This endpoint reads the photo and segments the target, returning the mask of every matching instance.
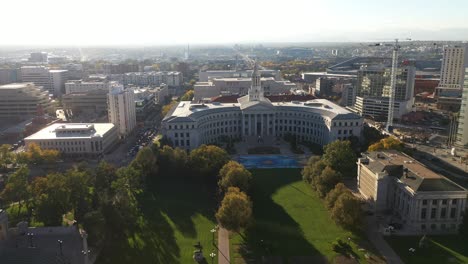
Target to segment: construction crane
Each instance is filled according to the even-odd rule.
[[[401,47],[399,44],[399,39],[395,39],[395,42],[392,44],[386,44],[380,43],[369,45],[372,46],[392,46],[393,52],[392,57],[390,85],[390,94],[389,101],[388,114],[386,126],[386,131],[390,133],[391,133],[393,129],[394,109],[395,98],[396,84],[396,78],[398,67],[398,61],[399,51]],[[405,40],[412,41],[409,38]]]

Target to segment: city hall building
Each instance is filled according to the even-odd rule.
[[[237,103],[217,103],[195,104],[188,101],[179,102],[163,119],[162,126],[163,134],[172,141],[174,146],[189,150],[193,149],[202,144],[218,143],[221,138],[245,139],[252,138],[269,138],[281,137],[287,134],[295,135],[299,141],[307,141],[322,145],[337,140],[343,140],[353,136],[360,137],[362,128],[363,120],[360,116],[349,111],[329,101],[322,99],[317,99],[305,102],[294,101],[273,103],[265,97],[256,65],[252,77],[252,83],[247,95],[239,98]]]

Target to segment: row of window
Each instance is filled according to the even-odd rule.
[[[179,140],[175,139],[177,140],[174,140],[174,146],[176,147],[180,146],[182,147],[186,146],[189,147],[190,145],[190,140],[188,140],[188,139],[184,141],[183,139]]]
[[[442,208],[440,209],[439,218],[442,219],[446,219],[447,217],[447,208]],[[437,214],[437,208],[431,208],[430,218],[428,219],[436,219],[438,215]],[[457,212],[456,208],[451,208],[449,218],[453,219],[456,218],[457,214]],[[421,220],[423,220],[427,219],[427,208],[422,208],[421,211]]]
[[[39,142],[39,144],[41,147],[50,146],[71,146],[84,145],[87,143],[84,141],[46,141],[44,142]]]
[[[440,224],[440,226],[439,230],[445,230],[449,229],[452,230],[456,230],[458,229],[456,224],[450,224],[450,226],[447,226],[447,224]],[[431,230],[438,230],[438,225],[436,224],[431,224],[430,227]],[[421,230],[425,230],[427,229],[426,224],[422,224],[421,226]]]
[[[433,205],[437,205],[441,200],[442,205],[446,205],[450,202],[449,201],[448,199],[433,199],[431,203]],[[452,199],[451,201],[451,205],[456,205],[458,199]],[[424,200],[426,199],[422,200],[422,204],[423,206],[428,204],[428,200]]]

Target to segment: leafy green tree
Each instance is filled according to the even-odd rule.
[[[67,187],[70,191],[69,196],[71,208],[73,211],[76,220],[82,220],[84,215],[91,207],[91,192],[90,187],[91,183],[90,174],[80,170],[76,169],[71,169],[66,172],[66,183]]]
[[[225,150],[213,145],[202,145],[196,149],[192,150],[189,156],[190,162],[190,167],[200,175],[203,176],[213,176],[217,175],[222,166],[227,163],[230,159],[229,154]]]
[[[94,185],[96,193],[100,194],[101,193],[106,193],[111,189],[111,185],[114,180],[116,180],[117,176],[116,171],[117,171],[116,167],[110,164],[105,161],[101,161],[98,165],[95,171]]]
[[[158,170],[157,164],[157,160],[156,156],[149,146],[139,150],[139,151],[137,155],[131,164],[132,167],[140,171],[145,180],[152,175],[156,174]]]
[[[358,230],[362,228],[363,220],[363,213],[360,200],[349,193],[344,194],[339,196],[336,201],[331,211],[331,216],[334,221],[345,228],[353,230]]]
[[[33,180],[32,185],[35,213],[36,219],[48,226],[56,226],[62,224],[62,217],[65,213],[69,212],[72,207],[70,200],[70,190],[67,185],[66,177],[62,174],[58,173],[47,174],[47,177],[40,177]]]
[[[235,187],[230,187],[222,200],[221,205],[216,214],[216,218],[221,225],[228,230],[233,231],[239,232],[243,228],[244,228],[250,223],[252,215],[252,203],[247,195],[239,190],[239,188]]]
[[[247,192],[250,186],[250,182],[253,175],[242,165],[235,161],[230,161],[224,165],[221,169],[219,174],[220,178],[218,182],[219,187],[223,192],[227,191],[229,187],[238,187],[242,192]]]
[[[336,201],[339,197],[340,196],[347,193],[351,194],[348,188],[342,183],[338,183],[326,196],[325,201],[327,208],[330,209],[334,207]]]
[[[356,165],[357,157],[353,150],[349,141],[339,141],[337,140],[325,146],[324,153],[322,158],[326,165],[331,167],[331,168],[339,173],[344,176],[354,176],[356,173]]]
[[[321,172],[325,169],[326,165],[325,163],[320,157],[316,156],[311,156],[313,157],[310,157],[305,167],[303,168],[302,173],[303,180],[304,180],[309,183],[312,183],[313,179],[318,176],[320,176]]]
[[[1,194],[2,199],[9,203],[18,202],[18,216],[21,210],[23,203],[21,202],[25,201],[27,202],[30,196],[28,189],[28,184],[29,170],[26,166],[22,166],[16,171],[10,175],[8,179],[4,189]]]
[[[100,210],[96,210],[88,212],[84,215],[82,223],[84,228],[87,232],[89,236],[88,240],[91,245],[98,245],[105,240],[107,234],[106,233],[107,228],[106,224],[106,220],[104,216]]]
[[[117,170],[117,179],[112,184],[113,195],[111,204],[108,204],[104,210],[107,210],[107,214],[104,215],[115,217],[112,221],[123,223],[130,226],[134,224],[138,215],[138,205],[137,196],[142,192],[141,187],[141,173],[137,170],[130,166],[128,167],[124,167]]]
[[[340,182],[341,178],[340,174],[328,166],[327,166],[318,177],[313,178],[312,184],[313,184],[320,197],[325,197],[335,186],[337,184]]]
[[[188,157],[187,153],[183,150],[179,148],[173,148],[167,145],[165,145],[159,150],[158,155],[158,160],[160,169],[164,171],[177,172],[183,172],[187,166],[188,161]],[[182,173],[176,173],[178,175]]]

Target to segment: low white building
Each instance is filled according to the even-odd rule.
[[[108,90],[110,86],[110,83],[105,81],[101,82],[91,81],[93,82],[87,82],[80,80],[76,80],[74,81],[70,81],[65,83],[65,92],[66,94],[75,93],[82,93],[90,91],[99,90]]]
[[[118,139],[118,132],[116,127],[110,123],[55,123],[45,128],[26,138],[25,139],[25,144],[27,148],[32,142],[44,149],[56,149],[66,156],[79,157],[97,157],[102,155],[109,151]]]
[[[142,86],[159,86],[163,84],[166,84],[171,87],[178,87],[183,85],[183,74],[180,72],[160,72],[152,71],[150,72],[132,72],[126,73],[122,75],[122,82],[125,86],[129,85]],[[116,80],[117,76],[114,76],[113,79]]]
[[[266,97],[259,73],[255,68],[248,94],[238,99],[238,103],[220,103],[194,104],[188,101],[181,102],[172,109],[162,121],[162,131],[165,136],[172,141],[174,146],[186,149],[193,149],[202,144],[218,143],[222,138],[227,138],[239,139],[265,137],[280,137],[289,134],[295,135],[299,141],[306,141],[324,145],[336,140],[344,140],[352,136],[361,137],[363,118],[327,100],[320,99],[303,102],[285,102],[273,103]]]

